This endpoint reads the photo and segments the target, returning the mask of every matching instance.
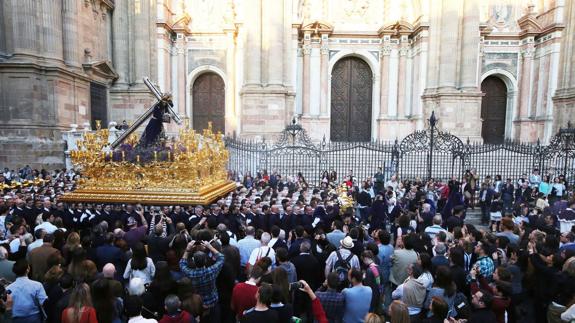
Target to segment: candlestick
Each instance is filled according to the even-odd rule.
[[[154,161],[157,162],[157,151],[154,151]]]
[[[126,152],[122,151],[122,161],[125,161],[125,153]]]
[[[171,161],[171,153],[169,150],[167,153],[167,160],[170,161]]]
[[[137,163],[140,163],[140,155],[137,155],[136,158]]]

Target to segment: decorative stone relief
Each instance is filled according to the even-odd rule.
[[[226,50],[200,49],[189,49],[187,57],[188,57],[188,73],[189,73],[199,66],[208,65],[216,66],[222,70],[226,70]]]
[[[490,70],[497,69],[501,69],[507,71],[517,78],[518,72],[518,57],[519,53],[500,53],[486,52],[483,57],[482,68],[482,74],[483,74]]]

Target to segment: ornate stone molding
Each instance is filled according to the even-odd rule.
[[[302,51],[303,55],[310,55],[311,53],[311,45],[309,44],[304,44],[302,48]]]
[[[524,37],[533,36],[539,35],[543,29],[537,18],[533,12],[528,12],[527,14],[520,18],[517,22],[521,30],[520,37]]]
[[[317,21],[309,22],[305,22],[301,25],[300,32],[303,34],[308,34],[311,36],[320,36],[325,34],[330,35],[333,31],[333,27],[334,26],[329,23],[324,21],[316,20]]]
[[[176,32],[187,34],[191,33],[191,30],[189,29],[189,25],[191,22],[191,17],[187,12],[183,12],[180,16],[176,18],[172,24],[170,26],[171,29]]]
[[[400,20],[393,24],[387,25],[382,27],[378,30],[378,34],[382,37],[386,35],[396,38],[400,38],[400,36],[405,35],[411,35],[415,30],[414,26],[408,22],[404,20]]]

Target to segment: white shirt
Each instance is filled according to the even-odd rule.
[[[42,246],[43,242],[43,239],[37,239],[37,240],[28,245],[28,252],[29,252],[38,247]]]
[[[275,263],[275,252],[271,247],[265,246],[260,246],[262,247],[255,248],[251,253],[248,261],[252,266],[256,264],[257,260],[258,260],[266,256],[270,258],[272,262],[272,267]]]
[[[58,231],[58,227],[57,227],[48,221],[45,221],[40,224],[36,226],[34,230],[36,231],[40,229],[43,229],[46,233],[51,234],[53,234],[57,229]]]
[[[147,319],[143,318],[143,316],[139,315],[141,316],[134,317],[129,319],[128,322],[129,323],[157,323],[158,321],[154,319]]]

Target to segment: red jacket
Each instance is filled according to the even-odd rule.
[[[191,314],[187,312],[182,310],[182,311],[177,314],[179,315],[173,316],[169,316],[168,314],[164,314],[164,315],[159,322],[160,323],[193,323],[196,321],[195,320]]]

